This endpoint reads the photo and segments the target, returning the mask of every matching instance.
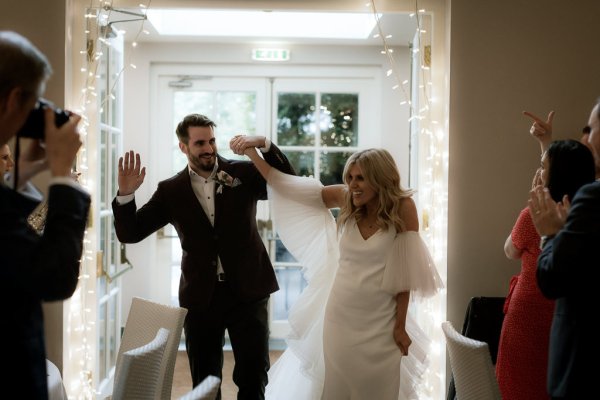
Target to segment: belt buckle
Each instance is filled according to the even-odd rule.
[[[225,273],[218,273],[217,276],[217,281],[220,282],[225,282],[226,278],[225,277]]]

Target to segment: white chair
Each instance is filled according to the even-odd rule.
[[[210,375],[209,375],[199,384],[195,387],[189,392],[179,398],[178,400],[215,400],[220,386],[221,380],[220,378]]]
[[[495,375],[495,371],[487,343],[471,339],[457,332],[450,322],[447,321],[442,323],[442,327],[445,337],[450,360],[451,369],[453,374],[455,383],[457,400],[501,400],[500,390]]]
[[[140,347],[152,340],[160,328],[168,329],[170,333],[162,361],[160,374],[158,380],[158,395],[155,399],[166,400],[171,400],[171,394],[175,364],[185,317],[188,309],[157,303],[134,296],[122,336],[117,358],[115,376],[119,374],[121,362],[124,353],[134,348]]]
[[[159,394],[159,380],[163,358],[170,334],[167,329],[160,328],[154,339],[150,342],[142,346],[127,351],[122,354],[121,363],[118,373],[115,377],[115,382],[112,400],[154,400]]]

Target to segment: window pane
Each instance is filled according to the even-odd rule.
[[[293,267],[276,267],[275,269],[277,280],[281,289],[272,295],[273,301],[273,320],[287,320],[288,316],[289,310],[298,298],[300,294],[307,284],[303,277],[300,269]]]
[[[122,66],[122,57],[114,47],[110,46],[108,47],[109,63],[108,67],[109,69],[109,85],[108,90],[110,90],[108,101],[109,107],[105,107],[105,113],[107,108],[110,109],[110,124],[114,127],[121,127],[121,109],[120,100],[122,97],[118,95],[121,93],[120,87],[123,81],[121,78]]]
[[[343,170],[346,161],[353,152],[323,152],[320,156],[321,163],[320,166],[320,179],[323,185],[339,184],[343,183]]]
[[[112,201],[112,197],[117,193],[118,187],[118,162],[120,155],[118,146],[121,133],[116,131],[112,133],[112,137],[110,145],[111,153],[111,164],[112,168],[110,169],[111,173],[110,182],[110,190],[106,201],[109,209]],[[108,168],[108,164],[106,167]]]
[[[109,343],[109,347],[107,348],[109,360],[109,365],[116,365],[116,360],[118,352],[117,341],[117,336],[116,336],[120,329],[116,319],[118,314],[117,309],[118,304],[116,300],[117,300],[117,296],[111,296],[108,303],[108,308],[109,318],[107,322],[107,342]]]
[[[100,183],[99,181],[100,193],[99,199],[100,203],[100,208],[104,209],[108,208],[109,201],[111,201],[106,199],[113,194],[108,195],[107,192],[108,185],[107,184],[107,180],[108,154],[107,149],[108,143],[108,136],[109,134],[107,130],[101,128],[100,135],[100,150],[99,148],[100,156]],[[116,190],[114,193],[116,194]]]
[[[107,247],[107,240],[106,240],[108,233],[106,232],[110,232],[111,228],[108,224],[106,218],[101,218],[100,223],[99,246],[102,256],[102,266],[103,270],[106,270],[107,257],[109,257],[109,250]],[[99,299],[107,293],[107,280],[105,276],[98,279],[96,291],[98,295]]]
[[[276,262],[292,262],[296,263],[297,262],[293,255],[287,250],[281,241],[281,240],[277,239],[275,244],[276,248],[276,252],[275,257]]]
[[[106,363],[107,359],[106,337],[107,323],[107,312],[106,303],[100,303],[98,311],[98,328],[100,333],[99,336],[98,348],[99,378],[101,380],[106,378],[107,367]]]
[[[226,92],[217,92],[216,101],[216,107],[217,111],[214,117],[207,115],[217,123],[216,134],[217,148],[220,155],[229,159],[248,159],[244,156],[240,156],[236,155],[230,150],[229,145],[230,140],[237,134],[256,135],[256,92],[228,91]]]
[[[278,93],[277,126],[277,144],[283,146],[293,145],[300,146],[313,146],[315,143],[315,136],[317,132],[316,119],[316,98],[315,94],[303,93]]]
[[[109,86],[107,74],[108,73],[107,60],[108,57],[100,57],[99,61],[100,63],[97,69],[98,78],[98,83],[97,87],[99,92],[99,111],[101,108],[100,115],[100,122],[106,124],[108,123],[108,114],[109,114],[107,105],[108,103],[108,90],[109,92],[108,84]],[[108,46],[102,43],[100,49],[104,54],[108,54],[109,50]]]
[[[117,271],[120,264],[120,244],[116,236],[116,231],[113,229],[111,229],[110,240],[111,251],[110,260],[110,273],[114,275]],[[105,220],[107,224],[112,225],[111,220],[108,216]]]
[[[330,147],[352,147],[358,145],[358,94],[351,94],[347,93],[337,94],[329,94],[323,93],[321,96],[321,102],[320,125],[322,145]]]
[[[284,151],[284,153],[290,162],[298,176],[315,176],[315,169],[314,165],[315,161],[314,152],[298,151]]]

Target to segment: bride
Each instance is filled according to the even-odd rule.
[[[443,286],[427,249],[418,232],[418,217],[411,190],[401,189],[398,169],[391,155],[384,149],[368,149],[354,153],[347,161],[343,174],[344,185],[324,186],[315,179],[286,175],[272,168],[259,156],[254,148],[243,149],[234,137],[230,146],[237,154],[247,154],[267,181],[274,219],[280,238],[287,248],[303,266],[303,274],[308,284],[290,311],[289,320],[292,332],[287,341],[288,348],[270,369],[266,397],[273,400],[362,399],[392,400],[417,398],[416,392],[425,368],[428,339],[411,318],[409,310],[409,300],[433,295]],[[329,208],[341,208],[336,224]]]

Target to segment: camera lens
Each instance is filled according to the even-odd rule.
[[[69,120],[70,113],[59,108],[54,108],[50,102],[42,98],[40,98],[30,113],[25,123],[17,134],[17,137],[21,137],[37,139],[44,139],[45,125],[45,121],[44,110],[51,107],[54,111],[55,119],[55,123],[58,128]]]

